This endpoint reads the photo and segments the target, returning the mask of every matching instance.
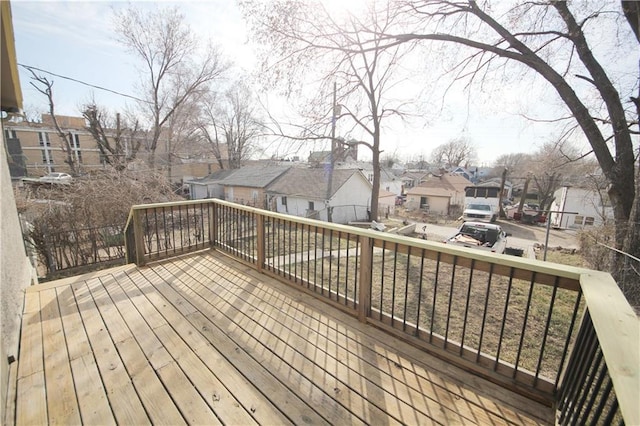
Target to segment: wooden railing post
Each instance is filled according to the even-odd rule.
[[[137,209],[133,209],[133,223],[134,235],[136,251],[136,265],[141,266],[145,264],[145,258],[144,235],[141,217],[140,218],[141,210]]]
[[[256,242],[257,246],[257,267],[258,271],[262,271],[264,269],[265,259],[266,254],[265,253],[265,217],[261,214],[256,214],[257,240]]]
[[[215,246],[215,239],[217,235],[217,213],[218,205],[213,201],[211,201],[211,207],[209,210],[209,238],[210,246],[213,247]]]
[[[373,240],[369,237],[362,237],[360,244],[360,254],[359,277],[358,284],[359,288],[357,305],[358,313],[358,319],[362,322],[366,323],[370,308],[372,277],[371,273],[372,269]]]

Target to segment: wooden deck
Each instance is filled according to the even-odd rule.
[[[129,265],[31,287],[27,290],[20,352],[15,377],[15,423],[20,425],[47,424],[339,424],[553,424],[552,410],[475,377],[359,321],[307,294],[291,288],[211,250],[142,267]]]

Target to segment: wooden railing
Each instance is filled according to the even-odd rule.
[[[209,247],[225,252],[251,265],[263,273],[313,293],[363,321],[381,328],[459,366],[532,398],[559,407],[558,422],[563,423],[624,419],[627,424],[639,424],[638,403],[638,319],[609,274],[590,270],[496,254],[274,213],[217,200],[201,200],[188,202],[137,206],[133,208],[126,228],[127,259],[140,265],[148,261]]]

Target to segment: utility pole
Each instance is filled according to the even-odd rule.
[[[331,144],[330,161],[328,174],[327,191],[326,199],[327,205],[327,221],[332,223],[332,209],[331,204],[332,186],[332,182],[335,162],[336,150],[335,135],[335,131],[337,116],[336,118],[337,112],[336,97],[337,85],[334,81],[333,90],[332,112],[331,127]]]
[[[498,206],[499,211],[498,213],[500,218],[505,218],[506,216],[504,209],[503,202],[504,186],[505,188],[506,177],[508,170],[505,166],[501,176],[501,180],[499,196],[499,208]]]

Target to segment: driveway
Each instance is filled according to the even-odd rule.
[[[499,220],[495,223],[500,225],[507,233],[511,234],[508,238],[507,247],[522,249],[530,255],[533,251],[534,244],[544,245],[547,231],[546,225],[525,225],[518,222],[503,220]],[[416,223],[415,232],[419,234],[426,233],[428,240],[435,241],[442,241],[454,235],[458,228],[454,225],[447,226],[424,223]],[[578,248],[575,231],[571,230],[563,230],[549,229],[548,247]]]

